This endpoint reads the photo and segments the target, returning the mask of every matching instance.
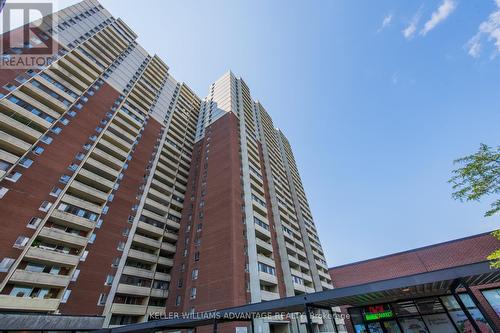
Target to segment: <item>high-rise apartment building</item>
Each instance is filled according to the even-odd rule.
[[[156,56],[149,55],[137,42],[135,33],[120,19],[116,19],[95,0],[87,0],[43,18],[37,35],[21,46],[3,50],[2,60],[26,53],[43,40],[52,41],[58,47],[50,65],[19,69],[0,68],[0,202],[0,312],[16,311],[36,313],[105,316],[105,326],[147,321],[150,313],[199,312],[323,290],[332,287],[323,253],[289,142],[260,103],[253,100],[245,82],[229,72],[211,85],[209,95],[202,101],[186,84],[178,82],[170,75],[168,66]],[[327,322],[318,321],[317,329],[332,331]],[[261,322],[264,331],[270,327]]]

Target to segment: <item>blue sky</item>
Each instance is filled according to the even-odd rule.
[[[187,82],[202,98],[207,93],[209,84],[229,69],[242,76],[250,87],[254,98],[261,101],[292,144],[329,265],[337,265],[500,228],[500,218],[482,218],[489,203],[460,203],[452,200],[449,179],[453,159],[475,151],[481,142],[491,145],[500,145],[500,0],[467,1],[463,0],[413,1],[318,1],[312,6],[310,1],[236,1],[202,0],[164,1],[102,0],[102,4],[115,16],[123,18],[139,36],[139,41],[149,52],[158,54],[167,62],[176,79]],[[76,1],[59,1],[61,7]]]

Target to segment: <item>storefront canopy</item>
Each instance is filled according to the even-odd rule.
[[[491,269],[487,261],[391,279],[296,296],[231,308],[216,310],[211,312],[197,313],[189,317],[153,320],[148,322],[101,330],[103,332],[117,333],[122,332],[149,332],[157,330],[174,330],[184,328],[194,328],[200,326],[211,325],[218,322],[238,321],[234,318],[250,318],[257,315],[276,313],[288,313],[301,312],[308,308],[328,309],[337,306],[360,306],[372,304],[391,302],[404,299],[441,295],[449,293],[462,285],[472,286],[500,282],[500,269]]]

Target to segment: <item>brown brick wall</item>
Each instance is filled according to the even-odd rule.
[[[95,128],[104,117],[106,112],[110,109],[119,94],[115,89],[105,83],[89,100],[77,114],[74,118],[67,117],[70,121],[67,126],[59,125],[63,130],[59,135],[50,134],[54,139],[50,145],[39,143],[46,150],[39,156],[30,153],[30,157],[34,162],[29,169],[18,166],[13,170],[22,173],[22,177],[15,183],[5,180],[1,181],[0,186],[6,187],[10,189],[0,201],[0,220],[2,224],[2,231],[0,235],[0,258],[8,257],[16,258],[21,254],[21,250],[12,247],[18,236],[23,235],[31,238],[35,230],[25,227],[32,217],[38,217],[43,218],[47,213],[37,210],[43,201],[55,202],[56,198],[49,195],[54,185],[64,186],[57,181],[64,174],[71,174],[67,167],[73,162],[77,164],[75,157],[78,152],[82,151],[82,147],[88,140],[89,136],[95,134]],[[0,279],[5,278],[5,273],[1,273]]]
[[[245,304],[249,298],[246,288],[245,258],[244,249],[245,244],[242,208],[242,187],[240,178],[241,166],[239,151],[239,142],[238,119],[234,114],[228,113],[207,128],[205,138],[195,145],[192,164],[190,172],[179,237],[172,273],[172,278],[166,312],[179,312],[188,311],[193,306],[197,312],[213,309],[218,309]],[[207,142],[209,142],[208,164],[205,204],[202,209],[199,204],[202,199],[201,191]],[[184,242],[189,213],[192,215],[188,257],[183,258]],[[196,281],[191,281],[191,272],[196,266],[199,270],[199,277]],[[189,296],[191,287],[197,287],[197,295],[195,300],[190,300]],[[180,307],[174,307],[176,295],[182,295],[182,303]],[[200,246],[193,245],[196,235],[202,236]],[[196,184],[194,201],[190,200],[193,190],[193,180]],[[199,250],[200,256],[199,262],[194,260],[194,252]],[[201,233],[196,231],[197,224],[202,222],[203,226]],[[176,286],[180,277],[184,282],[182,289]],[[179,268],[185,263],[185,272],[181,273]],[[224,331],[234,325],[230,325],[225,328],[221,326]],[[203,212],[203,219],[199,217],[199,212]]]
[[[94,315],[102,315],[103,307],[97,305],[98,300],[101,293],[109,293],[111,286],[104,285],[107,274],[114,275],[117,269],[110,266],[114,258],[119,257],[124,253],[116,249],[120,240],[126,243],[127,237],[123,235],[123,230],[132,226],[128,222],[128,217],[133,214],[132,207],[139,203],[138,196],[139,188],[144,182],[145,172],[153,153],[154,147],[160,134],[161,124],[152,118],[150,118],[133,153],[127,169],[123,171],[124,176],[113,200],[109,205],[108,214],[101,216],[103,223],[100,229],[96,229],[96,241],[88,246],[89,253],[85,262],[80,263],[78,267],[81,271],[77,281],[70,283],[69,287],[72,291],[71,296],[66,304],[61,305],[60,309],[63,314]]]

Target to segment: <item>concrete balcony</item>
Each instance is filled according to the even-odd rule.
[[[153,288],[152,287],[150,296],[152,297],[163,298],[167,298],[169,293],[168,294],[168,290],[162,289],[157,289]]]
[[[82,168],[83,169],[80,169],[77,176],[76,175],[76,179],[80,180],[85,181],[85,183],[96,188],[105,188],[109,191],[113,188],[114,184],[115,183],[111,181],[92,172],[86,169]]]
[[[115,314],[132,315],[144,315],[146,312],[147,305],[122,304],[118,303],[113,303],[112,305],[111,312]]]
[[[56,209],[51,213],[49,220],[56,222],[60,224],[76,228],[77,229],[90,230],[94,228],[95,223],[89,220],[66,212],[60,211]]]
[[[119,285],[118,283],[117,293],[125,294],[130,295],[145,296],[149,296],[150,290],[150,288],[148,287],[137,286],[120,283]]]
[[[166,222],[167,226],[171,228],[171,229],[178,230],[180,229],[180,223],[176,222],[177,221],[172,221],[172,219],[171,218],[167,218]]]
[[[134,241],[141,244],[146,246],[149,247],[156,248],[154,249],[160,248],[161,244],[161,241],[152,239],[147,237],[142,236],[137,234],[135,234],[133,238],[133,242]]]
[[[124,130],[116,124],[114,120],[113,120],[109,126],[111,128],[118,132],[129,140],[133,142],[136,138],[136,135],[133,135],[127,131]]]
[[[31,144],[15,137],[7,133],[0,130],[0,148],[3,148],[9,151],[13,152],[18,155],[21,155],[31,148]]]
[[[21,89],[25,93],[39,101],[44,103],[44,104],[48,105],[53,109],[61,113],[65,112],[68,107],[64,103],[43,91],[34,86],[31,82],[27,82]]]
[[[164,230],[155,226],[154,226],[142,221],[139,221],[138,226],[141,230],[145,231],[153,235],[159,236],[159,237],[163,235],[164,231]],[[145,210],[143,210],[142,214],[146,216],[148,216]]]
[[[137,129],[140,129],[142,125],[142,124],[132,117],[123,111],[121,111],[120,112],[121,108],[118,113],[116,114],[122,119]],[[143,118],[141,117],[140,117],[141,119]]]
[[[129,152],[132,145],[131,143],[124,140],[120,138],[116,135],[110,131],[106,131],[103,136],[105,139],[114,145],[126,152]]]
[[[332,284],[325,281],[321,281],[321,284],[324,288],[329,289],[333,289],[333,285]]]
[[[144,252],[138,250],[130,249],[128,253],[128,257],[134,258],[136,259],[150,263],[156,263],[157,259],[157,255]]]
[[[128,266],[124,266],[123,273],[123,274],[135,276],[144,278],[153,279],[155,272],[150,270],[144,269]]]
[[[86,200],[88,200],[102,204],[107,201],[108,194],[102,191],[98,190],[93,187],[80,182],[74,179],[70,184],[71,192]]]
[[[86,164],[87,164],[92,167],[93,172],[97,174],[102,177],[109,179],[111,178],[116,179],[118,176],[120,172],[116,170],[111,168],[104,164],[90,157],[86,160]]]
[[[178,235],[174,233],[166,231],[165,231],[164,235],[164,239],[169,240],[167,241],[171,241],[175,243],[178,239]]]
[[[255,229],[256,233],[257,233],[263,236],[264,238],[269,239],[271,238],[271,234],[270,231],[255,223]]]
[[[79,262],[80,256],[61,253],[36,247],[30,247],[26,253],[24,257],[34,259],[41,261],[56,263],[63,264],[61,265],[76,266]]]
[[[0,295],[0,308],[4,310],[23,311],[48,312],[52,312],[57,310],[59,303],[59,299],[45,298],[47,299],[41,298],[18,297],[7,295]]]
[[[173,260],[165,257],[160,256],[158,259],[158,264],[159,264],[171,267],[173,266]]]
[[[177,247],[171,244],[166,242],[162,242],[161,245],[161,250],[163,250],[169,253],[175,253]]]
[[[127,157],[127,152],[126,152],[112,144],[112,143],[108,141],[104,138],[100,138],[102,139],[99,141],[97,146],[101,146],[101,148],[106,149],[112,152],[108,154],[112,155],[123,162]]]
[[[305,292],[310,293],[315,293],[316,291],[314,288],[305,286]]]
[[[267,253],[271,253],[273,252],[273,248],[272,245],[264,241],[259,238],[255,238],[256,242],[257,248],[263,250],[263,252]]]
[[[34,141],[38,139],[42,134],[42,133],[18,121],[13,118],[9,117],[3,113],[0,113],[0,122],[2,125],[2,127],[7,127],[10,133],[16,133],[16,135],[24,137],[28,136],[29,137],[28,141]]]
[[[45,113],[56,119],[58,119],[61,115],[60,113],[47,106],[47,105],[42,103],[37,99],[33,98],[25,93],[18,89],[18,90],[14,91],[12,94],[18,98],[25,101],[37,109],[44,112]]]
[[[170,201],[170,196],[167,195],[153,188],[150,188],[148,191],[148,196],[150,196],[155,199],[159,200],[163,200],[167,202]]]
[[[120,117],[115,117],[113,120],[113,122],[117,124],[122,130],[126,131],[135,137],[138,135],[139,131],[138,129],[122,118]]]
[[[257,256],[257,260],[262,263],[272,267],[276,267],[275,262],[273,259],[260,254],[260,252]]]
[[[92,150],[92,156],[97,160],[98,160],[103,163],[116,170],[120,170],[122,167],[124,162],[104,151],[96,147]]]
[[[4,150],[0,149],[0,159],[9,163],[14,164],[18,161],[19,157]]]
[[[66,287],[70,280],[70,276],[49,274],[50,273],[33,272],[17,269],[15,271],[10,279],[11,282],[17,282],[23,284],[34,285],[38,286],[61,287]]]
[[[304,285],[293,282],[295,283],[293,283],[294,289],[295,290],[302,292],[306,292],[306,287]]]
[[[100,214],[101,210],[102,210],[100,205],[95,204],[69,194],[65,194],[62,199],[63,202],[71,204],[93,212],[97,214]]]
[[[290,262],[296,265],[300,265],[300,264],[299,260],[295,257],[288,255],[288,258],[289,262]]]
[[[145,206],[148,206],[149,209],[152,210],[158,214],[165,215],[166,215],[168,211],[168,207],[165,205],[155,201],[149,198],[146,198],[145,202]]]
[[[84,237],[65,232],[65,231],[53,228],[43,227],[38,235],[42,238],[51,240],[58,244],[62,243],[62,244],[71,246],[75,245],[79,247],[84,247],[87,242],[87,237]]]
[[[10,110],[19,114],[42,127],[48,129],[51,125],[52,124],[47,121],[37,116],[20,106],[14,103],[13,103],[6,99],[1,99],[0,101],[0,105],[1,105],[9,110]]]
[[[259,279],[264,282],[268,284],[277,285],[278,281],[277,282],[277,277],[273,275],[260,271],[259,272]]]
[[[261,290],[261,297],[262,301],[268,301],[276,299],[279,299],[280,297],[279,293],[275,292],[265,291],[267,290]]]
[[[156,272],[154,278],[154,279],[159,280],[166,281],[170,281],[171,279],[171,278],[170,274],[158,272]]]

